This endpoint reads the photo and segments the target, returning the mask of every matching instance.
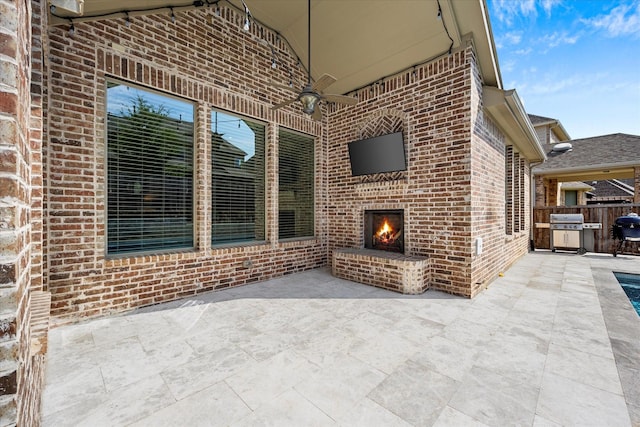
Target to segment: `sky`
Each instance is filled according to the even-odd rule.
[[[558,119],[572,139],[577,139],[616,133],[640,134],[640,0],[487,0],[493,34],[497,51],[504,89],[515,89],[529,114]]]

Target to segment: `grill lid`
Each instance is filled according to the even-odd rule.
[[[584,222],[584,218],[583,214],[550,214],[550,223],[554,224],[555,223],[569,223],[580,224]]]
[[[615,221],[615,225],[626,228],[639,228],[640,224],[640,216],[634,213],[629,214],[624,216],[618,217]]]

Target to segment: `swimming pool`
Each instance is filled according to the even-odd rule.
[[[613,272],[616,278],[620,284],[627,295],[632,304],[639,316],[640,316],[640,275],[636,274],[623,273],[617,272]]]

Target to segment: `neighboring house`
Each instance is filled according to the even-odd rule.
[[[248,9],[238,8],[231,2],[149,1],[69,2],[58,3],[53,17],[47,2],[8,2],[2,13],[0,31],[6,38],[0,57],[4,85],[0,85],[0,200],[1,282],[3,286],[2,332],[9,359],[0,379],[12,408],[0,411],[14,415],[6,424],[37,425],[49,313],[60,323],[105,315],[328,265],[339,247],[362,251],[365,239],[364,216],[369,211],[391,210],[404,212],[404,254],[423,260],[418,291],[429,287],[472,298],[529,249],[531,166],[547,157],[515,90],[504,90],[484,0],[396,1],[368,9],[364,20],[360,1],[313,0],[312,80],[325,84],[322,73],[334,73],[339,80],[326,91],[357,98],[357,105],[321,105],[322,119],[315,122],[294,99],[307,81],[307,18],[305,1],[246,0]],[[407,169],[363,177],[351,175],[348,143],[402,131]],[[363,257],[359,271],[399,282],[384,255]],[[148,125],[130,125],[139,108],[117,119],[112,116],[136,93],[142,98]],[[74,3],[83,14],[66,12]],[[613,153],[626,160],[633,153]],[[151,4],[161,9],[144,11]]]
[[[586,204],[608,204],[633,203],[634,197],[634,179],[613,179],[611,180],[592,181],[589,183],[594,188],[587,193],[586,196],[587,197]]]
[[[539,141],[544,146],[547,144],[554,144],[560,142],[567,141],[571,139],[569,135],[559,120],[551,118],[529,114],[527,114],[534,128]]]
[[[634,189],[640,185],[637,181],[640,164],[640,136],[621,134],[616,134],[572,140],[558,119],[528,114],[539,140],[547,154],[547,161],[532,168],[535,178],[535,206],[569,206],[602,203],[608,200],[611,204],[619,201],[634,202]]]
[[[566,206],[574,206],[587,204],[588,194],[591,191],[595,188],[578,180],[573,182],[561,182],[558,187],[560,192],[559,205]]]

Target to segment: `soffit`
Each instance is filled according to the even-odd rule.
[[[443,25],[447,26],[455,49],[462,45],[462,36],[472,32],[485,85],[501,87],[499,71],[486,8],[485,0],[440,0],[442,19],[438,19],[438,3],[434,0],[311,0],[311,70],[314,81],[326,72],[339,79],[327,91],[335,93],[347,93],[388,76],[447,53],[451,44]],[[307,2],[287,0],[245,0],[253,18],[281,34],[287,40],[303,63],[307,65]],[[84,5],[84,16],[155,7],[192,7],[194,2],[157,0],[85,0]],[[220,0],[220,7],[232,5],[242,10],[242,0]],[[52,18],[50,23],[54,24],[69,22]],[[215,1],[209,0],[212,8]],[[169,13],[168,9],[160,13]]]

